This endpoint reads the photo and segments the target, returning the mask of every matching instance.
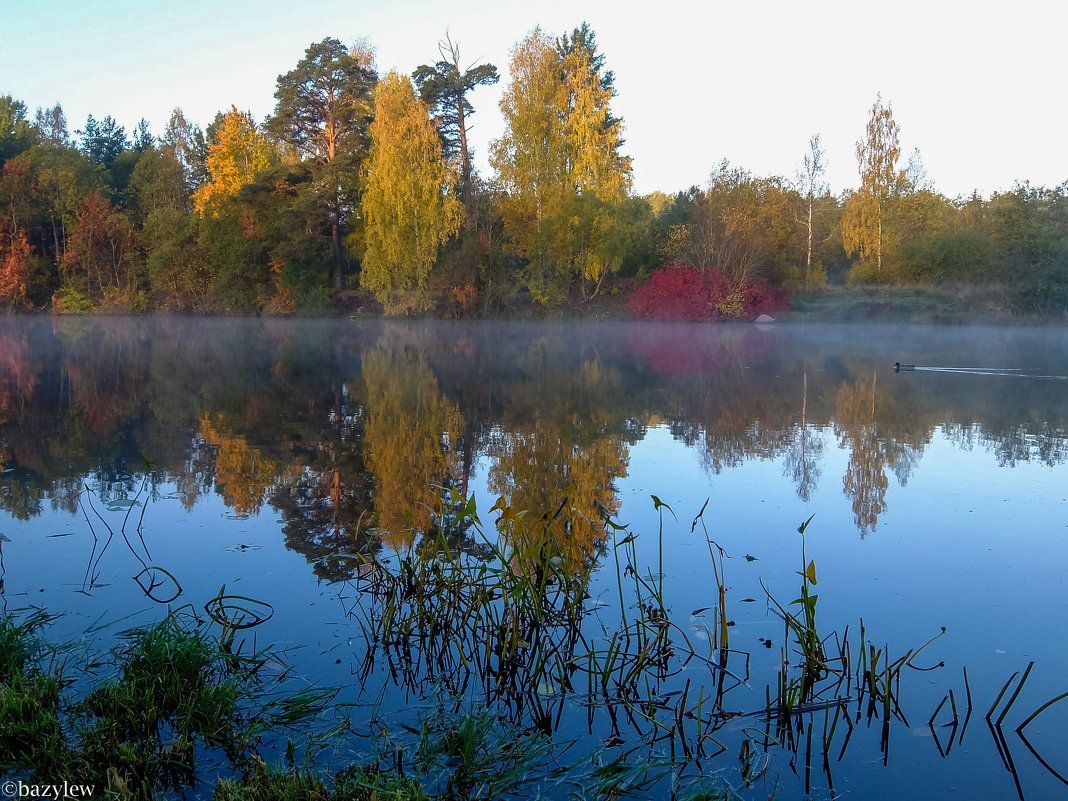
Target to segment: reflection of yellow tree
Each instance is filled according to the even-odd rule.
[[[217,491],[222,495],[226,504],[234,509],[236,513],[244,515],[257,513],[276,475],[276,462],[264,458],[258,449],[249,446],[244,436],[234,433],[221,412],[211,416],[205,413],[200,421],[200,434],[205,443],[217,449],[215,464],[215,483]]]
[[[394,546],[401,547],[406,544],[412,531],[428,529],[437,500],[434,485],[441,485],[458,474],[458,458],[454,450],[464,424],[458,408],[440,393],[437,380],[422,355],[410,350],[379,345],[366,353],[363,359],[363,377],[367,388],[368,414],[365,431],[366,463],[376,482],[375,504],[379,526],[389,532]]]
[[[842,446],[850,446],[850,459],[844,479],[844,493],[853,498],[853,507],[856,523],[863,534],[875,529],[879,516],[886,508],[885,496],[888,485],[887,469],[892,470],[902,487],[906,484],[925,447],[930,441],[934,425],[927,420],[928,412],[914,403],[904,405],[896,403],[890,393],[876,393],[876,377],[873,373],[872,383],[856,382],[851,386],[843,384],[836,397],[835,431]]]
[[[563,435],[559,426],[547,421],[537,421],[524,427],[513,428],[492,450],[497,462],[490,470],[489,483],[490,490],[502,496],[514,510],[527,512],[526,532],[533,536],[544,530],[550,531],[555,546],[571,559],[584,559],[592,555],[603,536],[602,510],[614,514],[619,506],[613,485],[615,478],[625,476],[630,447],[618,435],[599,438],[588,444],[578,444]],[[552,517],[567,499],[567,508],[543,529],[537,522],[540,516]],[[521,548],[542,543],[514,543]]]
[[[879,516],[886,508],[885,498],[888,485],[885,469],[890,461],[886,449],[877,434],[875,419],[876,407],[876,375],[870,384],[857,381],[851,386],[843,384],[838,392],[836,401],[835,430],[842,445],[850,447],[850,457],[843,483],[843,493],[853,498],[852,506],[857,526],[863,534],[875,529]]]

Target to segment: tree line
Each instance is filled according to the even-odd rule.
[[[0,98],[0,308],[50,308],[60,312],[115,310],[290,314],[358,305],[371,293],[387,312],[479,317],[535,306],[588,309],[608,296],[631,296],[635,314],[732,317],[784,301],[786,292],[833,284],[997,286],[1011,310],[1058,313],[1068,309],[1068,181],[1051,189],[1020,182],[1011,191],[951,199],[939,193],[926,176],[918,150],[903,164],[898,126],[890,104],[877,97],[856,148],[859,186],[835,197],[823,179],[827,158],[818,134],[811,138],[794,177],[761,177],[724,160],[704,184],[679,193],[635,195],[623,121],[612,112],[616,81],[587,23],[557,37],[536,28],[514,47],[502,100],[505,133],[491,145],[489,177],[474,170],[468,138],[472,90],[500,80],[494,64],[467,64],[449,37],[438,45],[438,59],[407,74],[379,75],[371,47],[328,38],[311,45],[293,69],[277,78],[274,113],[263,122],[232,105],[203,130],[176,108],[158,137],[143,119],[130,134],[108,115],[71,133],[61,105],[35,112],[10,95]]]

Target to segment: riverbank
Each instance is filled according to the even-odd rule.
[[[786,308],[773,312],[773,317],[779,322],[871,322],[925,324],[1055,325],[1068,323],[1068,313],[1026,314],[1014,310],[1006,288],[997,286],[891,287],[847,287],[837,286],[799,291],[789,296]],[[589,320],[631,321],[635,319],[627,304],[634,284],[629,281],[587,303],[546,306],[533,302],[525,293],[518,293],[501,309],[455,309],[443,298],[437,299],[433,309],[408,315],[409,318],[442,319]],[[348,317],[352,319],[376,319],[386,317],[383,307],[369,291],[348,290],[338,294],[326,305],[304,307],[285,314],[272,314],[267,311],[254,315],[311,318]],[[139,314],[130,310],[109,308],[86,311],[88,315]],[[251,315],[210,312],[205,315],[246,317]],[[47,308],[28,313],[49,314]]]
[[[962,286],[958,287],[847,288],[843,287],[825,288],[796,293],[791,297],[789,310],[779,315],[779,319],[800,322],[886,322],[963,324],[986,323],[1038,324],[1064,322],[1064,315],[1022,315],[1013,311],[1007,292],[1003,287]]]

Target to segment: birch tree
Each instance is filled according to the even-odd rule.
[[[623,122],[612,115],[610,104],[614,94],[612,74],[603,70],[603,56],[597,53],[594,35],[585,24],[569,35],[553,41],[537,28],[512,51],[511,84],[500,102],[507,129],[501,139],[494,143],[491,161],[508,196],[502,211],[516,249],[527,261],[522,277],[535,299],[544,302],[562,299],[576,278],[582,301],[596,294],[606,273],[618,269],[622,259],[607,256],[603,244],[612,227],[616,209],[630,190],[631,160],[621,153]]]
[[[901,153],[899,141],[899,128],[893,117],[891,106],[883,104],[880,94],[872,107],[864,139],[857,142],[856,154],[861,180],[861,187],[847,198],[842,222],[843,244],[846,251],[859,257],[870,265],[874,262],[874,275],[882,281],[888,278],[888,271],[884,266],[884,256],[888,250],[889,233],[885,213],[887,202],[902,178],[896,167]]]
[[[818,133],[809,138],[809,152],[804,156],[799,178],[800,189],[804,203],[804,218],[800,221],[806,232],[806,255],[804,268],[801,272],[801,285],[806,285],[812,273],[812,263],[814,228],[814,210],[816,198],[827,191],[827,185],[822,180],[826,169],[825,152]]]
[[[431,122],[427,105],[419,99],[409,78],[391,72],[376,89],[374,121],[370,127],[371,143],[362,202],[365,230],[365,245],[361,285],[372,290],[388,310],[397,311],[416,305],[428,306],[427,278],[437,258],[439,246],[458,231],[463,219],[463,207],[452,191],[458,177],[443,159],[440,138]],[[415,297],[406,300],[402,293],[415,289]]]

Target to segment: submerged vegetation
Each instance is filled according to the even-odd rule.
[[[800,595],[787,604],[766,586],[768,634],[779,637],[777,667],[771,673],[756,667],[757,655],[731,642],[736,609],[755,600],[733,598],[727,576],[731,557],[708,533],[705,504],[688,527],[708,544],[712,605],[686,614],[674,609],[663,562],[664,527],[677,524],[674,510],[653,495],[660,531],[642,536],[603,513],[596,522],[603,535],[591,552],[569,549],[566,536],[577,523],[591,523],[565,499],[539,516],[497,501],[493,528],[483,525],[472,499],[444,488],[430,527],[388,559],[368,547],[351,554],[361,567],[337,592],[346,601],[356,656],[361,653],[352,700],[337,689],[306,687],[280,651],[253,647],[241,633],[267,619],[254,601],[220,592],[199,610],[181,606],[155,625],[129,631],[107,657],[86,653],[87,645],[47,646],[48,614],[38,611],[0,620],[0,777],[43,782],[66,776],[118,798],[151,798],[170,791],[211,791],[218,801],[313,799],[618,798],[627,796],[718,799],[775,796],[796,783],[808,794],[822,786],[833,796],[835,769],[864,730],[876,728],[883,764],[889,762],[892,727],[907,727],[909,673],[943,670],[944,663],[921,665],[917,660],[945,631],[894,658],[860,620],[858,633],[827,629],[817,618],[817,565],[806,544],[812,518],[799,526]],[[965,669],[966,709],[950,688],[926,724],[942,755],[963,739],[972,712],[972,692]],[[1034,664],[1030,665],[1003,707],[1013,674],[986,716],[1006,768],[1017,776],[1002,726]],[[1058,776],[1022,731],[1068,692],[1041,704],[1016,730],[1043,767]],[[952,711],[947,742],[934,726],[948,700]]]

